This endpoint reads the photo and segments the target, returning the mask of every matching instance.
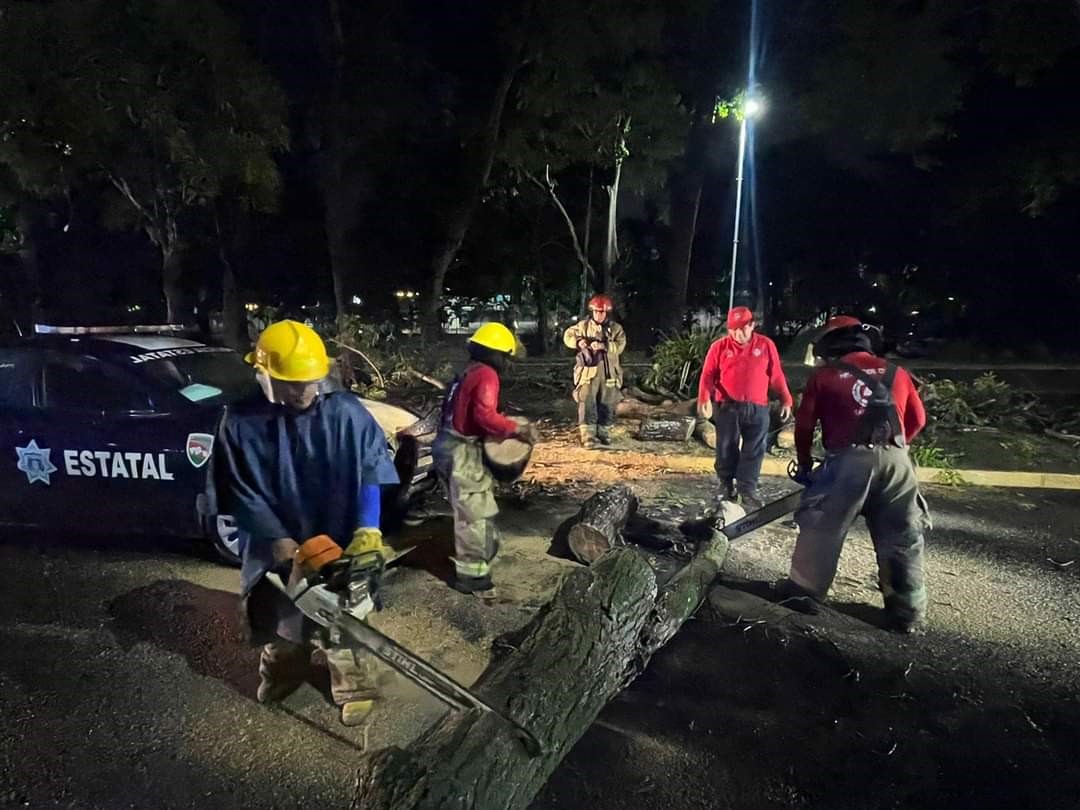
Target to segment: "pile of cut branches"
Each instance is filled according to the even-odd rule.
[[[985,373],[970,383],[927,377],[918,389],[927,411],[929,429],[966,430],[989,428],[1030,432],[1047,432],[1074,433],[1080,431],[1080,412],[1073,407],[1062,409],[1053,409],[1034,393],[1010,384],[989,373]]]

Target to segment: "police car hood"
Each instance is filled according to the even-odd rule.
[[[418,416],[404,408],[383,402],[360,397],[360,400],[383,430],[389,435],[394,436],[400,431],[411,426],[418,421]]]

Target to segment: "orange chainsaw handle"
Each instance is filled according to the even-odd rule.
[[[323,534],[310,538],[302,543],[297,550],[294,557],[294,564],[306,577],[317,573],[325,566],[340,559],[343,555],[343,549],[327,535]]]

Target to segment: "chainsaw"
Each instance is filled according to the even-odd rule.
[[[769,502],[760,508],[729,524],[717,527],[731,542],[746,535],[795,511],[799,504],[804,491],[801,487],[774,501]],[[787,470],[788,476],[794,480],[799,467],[794,458],[789,464]]]
[[[521,741],[530,756],[539,756],[544,750],[537,737],[519,723],[490,705],[419,656],[368,624],[365,620],[371,612],[381,610],[378,588],[383,570],[381,559],[377,565],[357,564],[354,558],[341,557],[322,566],[314,576],[285,584],[278,573],[268,573],[266,577],[271,584],[285,594],[304,615],[320,626],[330,647],[358,649],[368,651],[454,710],[463,711],[475,710],[496,716],[510,728]]]

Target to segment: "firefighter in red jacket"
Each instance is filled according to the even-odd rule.
[[[503,439],[516,436],[535,445],[539,436],[534,425],[518,423],[499,412],[500,374],[516,350],[516,338],[503,323],[483,323],[468,341],[470,362],[451,386],[444,401],[441,424],[433,450],[436,469],[448,492],[453,513],[455,534],[454,589],[488,600],[496,597],[489,570],[500,546],[494,520],[498,512],[494,489],[494,479],[484,463],[481,441],[486,438]]]
[[[720,485],[719,498],[733,500],[737,497],[750,512],[762,506],[756,492],[766,447],[769,426],[768,394],[770,389],[780,397],[782,409],[781,417],[784,422],[790,417],[793,402],[775,344],[768,338],[755,332],[754,314],[747,307],[735,307],[729,312],[727,320],[728,335],[714,342],[708,351],[699,381],[698,412],[703,419],[712,418],[716,427],[716,454],[715,469]]]
[[[886,615],[893,630],[910,633],[922,623],[928,602],[924,581],[924,531],[930,528],[929,512],[919,489],[907,446],[926,424],[925,410],[908,372],[875,355],[869,329],[851,316],[837,316],[827,323],[813,349],[821,364],[810,376],[796,418],[795,441],[799,468],[797,479],[807,487],[796,515],[799,533],[787,582],[781,586],[785,596],[808,601],[809,610],[826,595],[834,578],[843,544],[851,525],[860,514],[864,516],[875,548]],[[822,466],[812,470],[811,449],[815,427],[820,422],[826,457]]]

